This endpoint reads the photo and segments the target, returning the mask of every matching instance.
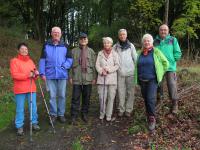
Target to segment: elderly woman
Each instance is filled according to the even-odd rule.
[[[166,58],[158,48],[153,47],[153,37],[149,34],[145,34],[142,39],[142,51],[139,52],[136,68],[135,75],[136,83],[140,83],[139,84],[141,88],[141,92],[144,99],[146,110],[148,123],[148,127],[150,131],[154,131],[155,129],[156,122],[155,115],[155,111],[156,93],[158,84],[160,83],[162,79],[164,74],[168,68],[169,64]]]
[[[113,108],[113,104],[116,93],[117,85],[117,71],[119,67],[119,58],[117,53],[113,50],[112,51],[112,46],[113,42],[112,38],[108,37],[104,37],[103,40],[103,50],[101,50],[98,54],[97,60],[96,63],[96,69],[98,73],[97,83],[98,85],[98,90],[100,105],[100,119],[103,120],[106,114],[106,119],[107,121],[111,121],[112,114]]]
[[[32,120],[31,121],[33,126],[32,126],[34,130],[40,130],[40,128],[38,125],[38,116],[37,112],[36,95],[36,87],[35,80],[39,73],[36,69],[35,65],[31,59],[28,54],[28,47],[26,43],[20,43],[18,46],[18,55],[10,61],[10,66],[11,76],[14,82],[14,86],[13,88],[15,96],[16,108],[15,127],[16,125],[17,131],[17,135],[21,136],[24,132],[23,133],[24,117],[24,106],[25,100],[27,97],[29,106],[29,110],[32,110],[32,116]],[[32,99],[32,109],[31,108],[30,109],[31,105],[30,103]]]

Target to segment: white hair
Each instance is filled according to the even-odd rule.
[[[103,43],[106,41],[111,42],[109,43],[113,44],[113,41],[111,37],[103,37],[102,40],[103,38]]]
[[[147,33],[148,34],[145,34],[142,38],[142,45],[144,41],[144,39],[149,39],[150,40],[150,44],[153,45],[153,39],[152,35]]]
[[[125,29],[119,29],[118,34],[118,36],[121,32],[125,32],[127,35],[127,30]]]
[[[52,28],[51,32],[55,32],[54,31],[61,33],[61,28],[56,26]]]

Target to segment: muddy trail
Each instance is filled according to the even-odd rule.
[[[4,130],[0,132],[0,150],[25,150],[29,149],[36,150],[74,150],[73,146],[78,140],[85,150],[132,150],[155,149],[164,149],[168,150],[179,149],[191,149],[198,150],[200,146],[200,91],[199,85],[179,84],[180,87],[179,91],[181,98],[179,102],[179,113],[175,115],[170,114],[171,103],[166,94],[165,96],[165,100],[157,105],[157,118],[156,133],[152,135],[148,133],[144,105],[144,104],[140,94],[139,89],[137,89],[133,116],[130,118],[124,117],[120,118],[116,118],[116,120],[111,123],[104,121],[103,125],[98,119],[99,111],[99,105],[95,88],[92,93],[89,117],[89,121],[86,125],[79,117],[78,123],[75,127],[70,124],[69,107],[70,94],[68,97],[67,114],[66,112],[67,123],[63,124],[56,122],[55,127],[57,132],[54,134],[48,120],[48,117],[45,110],[44,105],[39,94],[38,100],[39,106],[38,108],[39,112],[39,120],[41,131],[33,133],[33,142],[30,142],[29,129],[28,112],[26,112],[25,133],[23,137],[16,137],[16,131],[13,124]],[[70,89],[67,93],[71,93]]]

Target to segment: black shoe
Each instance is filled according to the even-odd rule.
[[[57,119],[57,117],[53,115],[51,115],[51,119],[53,124],[55,124]],[[49,123],[51,126],[51,121]]]
[[[59,116],[58,118],[61,123],[65,123],[66,121],[66,120],[65,116]]]
[[[17,135],[19,136],[23,136],[24,135],[23,128],[23,127],[19,128],[17,130]]]
[[[82,114],[81,116],[82,120],[86,123],[88,122],[88,118],[86,114]]]

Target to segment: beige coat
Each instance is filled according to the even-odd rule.
[[[96,63],[96,69],[98,73],[97,84],[104,84],[104,76],[102,76],[102,72],[103,68],[107,68],[105,69],[109,72],[108,73],[105,78],[105,84],[108,85],[117,85],[117,71],[119,67],[119,57],[117,53],[113,50],[111,52],[107,59],[103,52],[103,50],[99,52],[98,55]]]

